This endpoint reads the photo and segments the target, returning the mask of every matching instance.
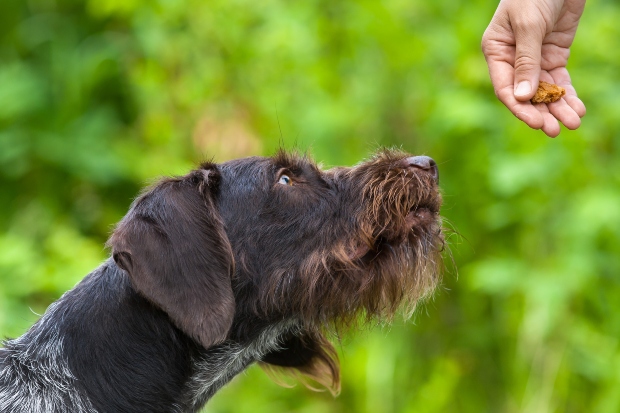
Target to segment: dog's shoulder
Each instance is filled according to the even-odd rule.
[[[117,411],[125,411],[126,406],[134,406],[134,411],[166,412],[177,411],[175,404],[183,389],[182,385],[191,373],[193,355],[197,346],[171,323],[166,314],[134,291],[126,275],[110,258],[49,307],[43,316],[21,337],[5,342],[0,370],[0,413],[87,413]]]

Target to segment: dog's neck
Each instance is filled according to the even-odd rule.
[[[280,348],[280,338],[285,334],[289,334],[299,329],[293,320],[286,320],[263,329],[257,338],[242,344],[231,340],[212,348],[204,353],[195,361],[194,374],[188,384],[187,389],[187,394],[190,398],[191,411],[196,411],[201,407],[225,384],[255,361],[261,360],[264,355]]]
[[[278,348],[279,337],[295,328],[294,322],[284,321],[263,329],[252,340],[240,342],[230,340],[206,350],[172,325],[167,315],[153,306],[133,290],[127,277],[112,260],[108,260],[49,308],[45,315],[22,337],[5,343],[6,347],[0,354],[0,411],[16,413],[86,413],[116,411],[125,411],[129,405],[137,412],[196,412],[220,388],[255,361],[268,352]]]

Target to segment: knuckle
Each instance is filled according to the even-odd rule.
[[[486,54],[487,51],[490,50],[493,44],[493,40],[487,31],[487,32],[484,33],[482,37],[480,46],[482,51]]]
[[[483,36],[483,38],[480,45],[480,49],[485,55],[488,48],[488,40],[486,40]]]
[[[504,87],[500,89],[495,88],[494,90],[496,97],[510,109],[512,105],[510,105],[511,99],[513,93],[512,91],[512,87]]]
[[[526,41],[536,39],[541,42],[545,35],[547,24],[545,19],[536,14],[528,14],[518,13],[510,17],[511,19],[510,24],[514,33],[517,42],[525,40]]]
[[[527,33],[533,33],[539,30],[541,26],[537,22],[532,19],[526,18],[517,18],[513,23],[514,30],[518,32]]]
[[[529,73],[534,72],[541,69],[536,59],[533,56],[526,54],[515,57],[515,65],[514,65],[516,73]]]
[[[514,31],[526,34],[533,34],[544,33],[547,23],[542,13],[537,13],[535,9],[520,6],[518,10],[510,14],[510,23]]]

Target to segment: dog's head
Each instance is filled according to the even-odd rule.
[[[309,357],[316,355],[326,364],[333,383],[338,372],[331,349],[318,331],[329,325],[351,323],[361,314],[368,319],[391,317],[403,301],[410,307],[432,291],[438,280],[443,242],[439,212],[441,200],[438,190],[438,174],[436,164],[429,157],[412,157],[403,152],[383,150],[369,160],[351,168],[336,168],[323,171],[310,158],[281,152],[271,158],[255,157],[235,160],[217,165],[209,163],[185,176],[160,182],[137,199],[110,239],[114,259],[129,275],[135,289],[167,313],[177,326],[207,348],[228,338],[240,339],[251,335],[253,326],[294,318],[306,333],[306,348],[317,347]]]
[[[219,167],[221,179],[216,204],[232,247],[236,268],[235,284],[238,300],[244,300],[241,309],[272,320],[293,316],[310,326],[324,325],[335,321],[349,321],[361,311],[368,316],[391,316],[403,300],[413,304],[434,287],[440,258],[438,252],[443,244],[438,213],[441,201],[437,186],[437,170],[432,159],[425,157],[410,157],[402,152],[382,151],[370,160],[351,168],[339,168],[323,171],[307,157],[294,156],[283,152],[272,158],[248,158],[225,163]]]

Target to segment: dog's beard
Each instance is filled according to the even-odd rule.
[[[266,315],[279,313],[282,317],[293,316],[298,319],[303,330],[317,343],[317,354],[309,364],[293,369],[262,365],[272,376],[282,372],[297,376],[304,375],[328,388],[335,394],[339,391],[339,371],[336,351],[323,334],[338,335],[344,330],[363,323],[388,322],[403,308],[405,317],[410,317],[418,304],[433,292],[440,279],[444,241],[439,213],[441,198],[434,178],[427,173],[393,167],[394,162],[401,162],[407,155],[389,150],[380,154],[372,160],[348,171],[348,177],[358,184],[351,193],[350,202],[358,204],[351,214],[354,223],[350,229],[334,229],[334,243],[313,251],[293,269],[282,269],[270,274],[268,281],[260,286],[259,311]]]
[[[430,295],[438,283],[442,266],[441,251],[444,247],[439,214],[441,199],[434,181],[429,174],[419,174],[409,170],[391,168],[381,174],[381,165],[401,158],[399,153],[387,152],[379,155],[370,166],[372,176],[363,188],[364,210],[358,223],[360,237],[355,248],[358,289],[358,304],[356,311],[364,315],[363,320],[390,321],[399,308],[404,307],[406,317],[412,314],[417,303]],[[373,165],[378,165],[379,173],[373,170]]]
[[[323,330],[330,329],[339,330],[361,322],[389,322],[401,307],[406,316],[410,316],[419,302],[430,295],[439,282],[442,265],[441,252],[444,244],[439,213],[441,199],[434,179],[428,174],[389,167],[391,162],[403,159],[401,153],[387,152],[379,155],[372,161],[359,167],[367,169],[352,172],[365,183],[361,189],[362,199],[355,214],[357,220],[353,229],[333,245],[312,253],[303,260],[297,269],[271,274],[271,282],[264,286],[259,302],[266,314],[274,314],[274,309],[295,315],[307,329]]]
[[[391,169],[370,179],[363,190],[367,206],[360,223],[365,244],[369,251],[360,259],[370,267],[368,273],[376,287],[374,300],[372,291],[366,299],[363,308],[369,318],[390,319],[402,304],[408,317],[412,314],[417,303],[430,295],[439,282],[442,265],[441,253],[444,243],[439,212],[441,201],[434,178],[425,173],[416,173],[412,170],[400,169]],[[379,155],[376,162],[391,162],[396,154],[387,152]]]

